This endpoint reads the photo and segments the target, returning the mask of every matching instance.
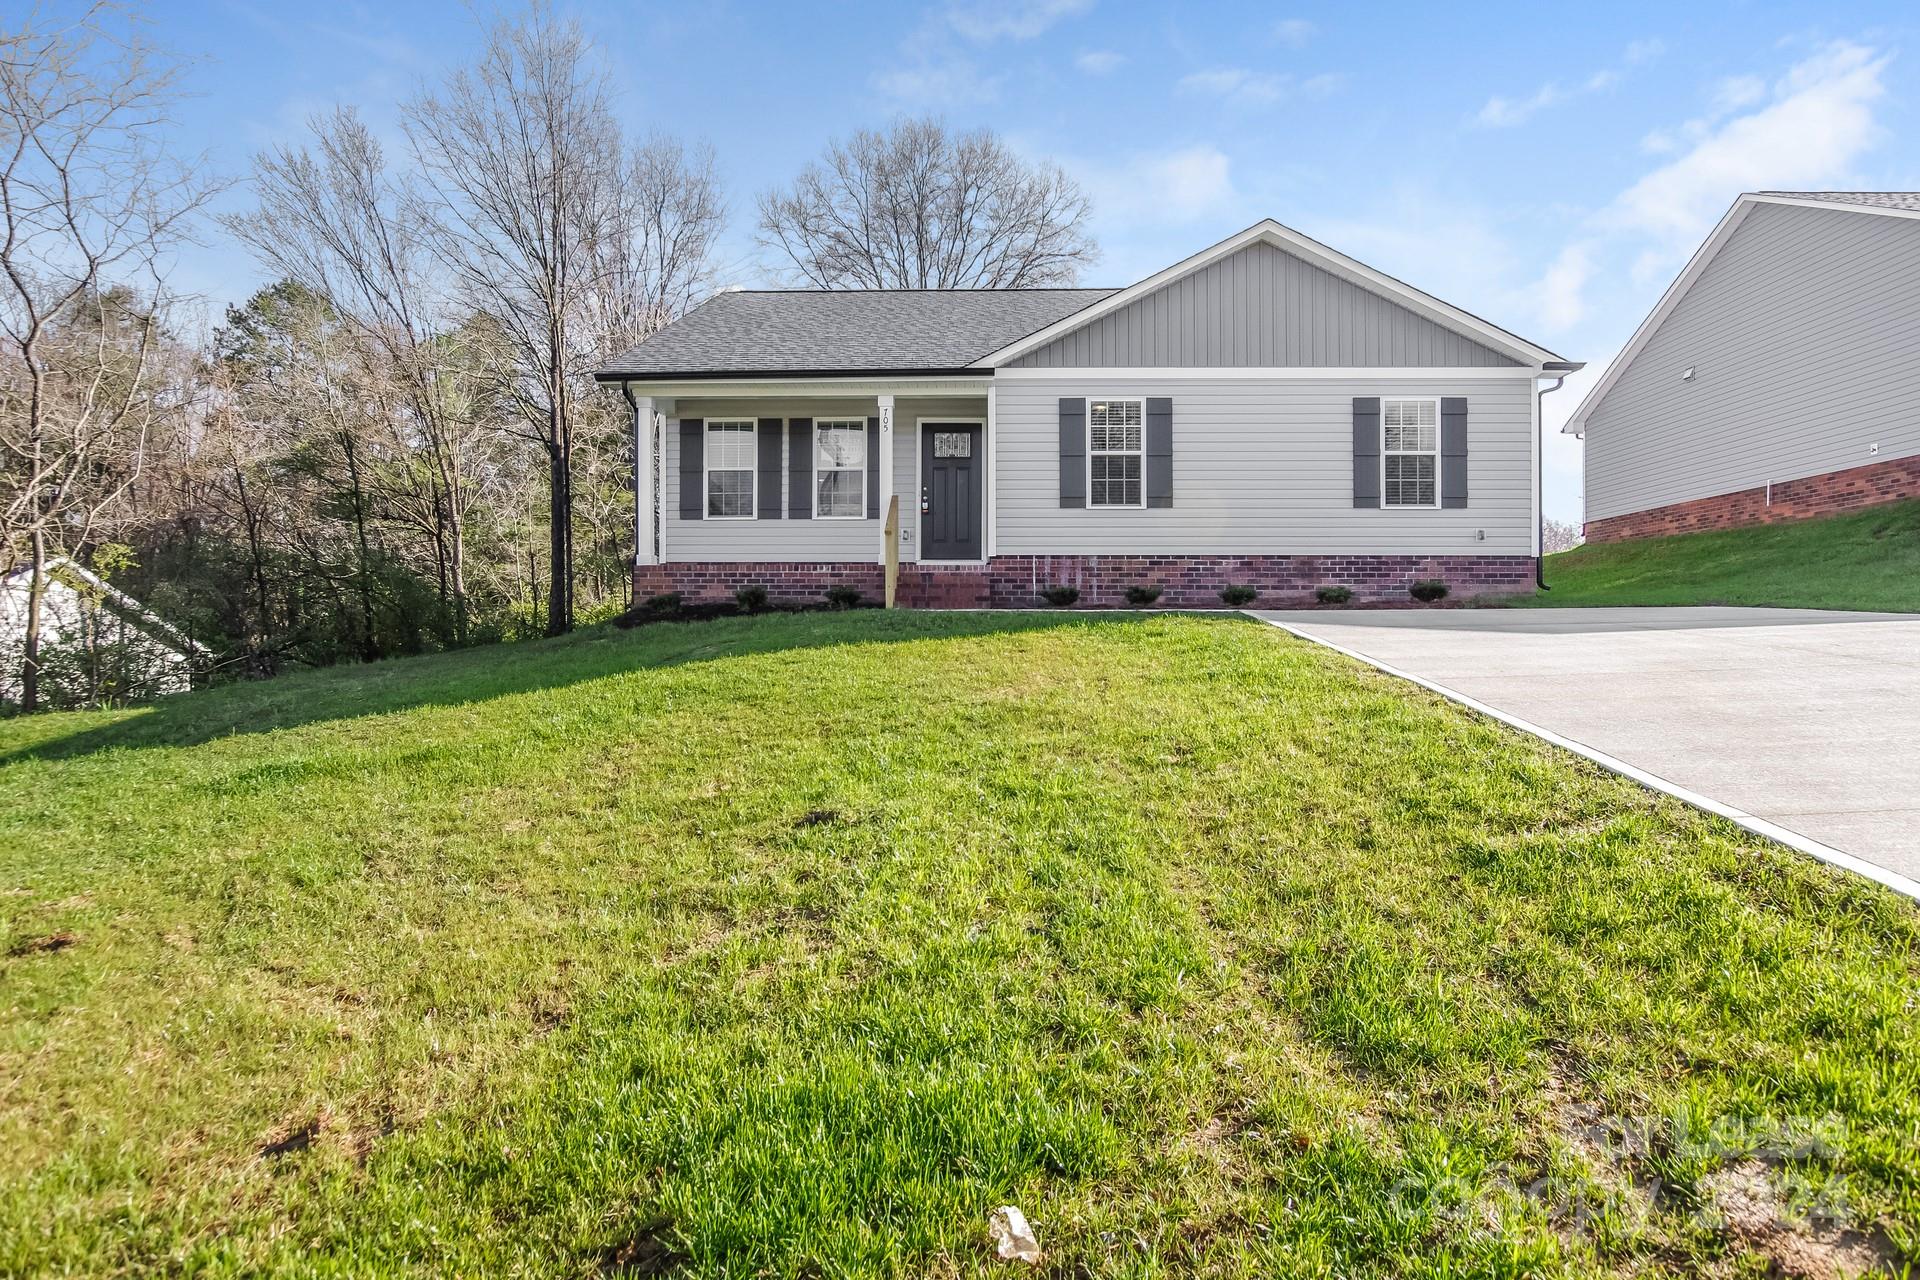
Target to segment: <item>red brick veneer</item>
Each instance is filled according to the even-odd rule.
[[[1907,498],[1920,497],[1920,455],[1870,464],[1809,477],[1775,482],[1771,487],[1771,503],[1766,485],[1586,522],[1583,531],[1588,542],[1602,543],[1706,530],[1748,526],[1823,516]]]
[[[1528,556],[1000,556],[983,566],[901,567],[898,602],[907,607],[1028,607],[1039,603],[1041,589],[1068,584],[1081,590],[1080,604],[1094,606],[1124,605],[1127,587],[1151,584],[1163,587],[1160,606],[1220,607],[1219,590],[1229,584],[1253,585],[1260,593],[1258,604],[1274,607],[1312,602],[1315,587],[1345,584],[1359,601],[1406,603],[1409,584],[1429,577],[1447,582],[1454,598],[1527,592],[1534,586],[1535,562]],[[676,590],[690,600],[728,598],[740,585],[763,585],[774,600],[814,600],[835,584],[853,585],[872,600],[881,598],[884,582],[881,566],[855,563],[699,562],[641,566],[634,572],[635,598]]]

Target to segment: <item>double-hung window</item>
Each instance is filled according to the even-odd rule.
[[[863,419],[821,420],[815,423],[815,517],[825,519],[845,519],[866,518],[867,429]]]
[[[1387,507],[1434,507],[1438,505],[1439,434],[1438,427],[1438,400],[1430,398],[1413,399],[1382,399],[1382,425],[1383,505]]]
[[[707,517],[711,519],[754,519],[757,450],[756,423],[750,420],[708,420],[705,425],[704,465],[705,469]]]
[[[1143,399],[1117,399],[1088,401],[1088,505],[1092,507],[1143,507]]]

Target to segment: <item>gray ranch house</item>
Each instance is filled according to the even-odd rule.
[[[1076,585],[1085,604],[1119,603],[1130,585],[1160,585],[1163,605],[1218,605],[1223,585],[1254,585],[1266,604],[1309,600],[1317,585],[1346,584],[1361,598],[1404,601],[1410,582],[1439,577],[1459,596],[1531,590],[1539,557],[1539,382],[1579,366],[1268,219],[1128,288],[977,291],[724,291],[596,373],[633,405],[636,449],[636,599],[667,591],[708,599],[760,584],[775,598],[814,598],[835,583],[881,594],[888,502],[899,499],[900,602],[921,607],[1030,606],[1048,585]]]
[[[1762,192],[1741,195],[1562,428],[1585,439],[1585,537],[1600,542],[1802,519],[1920,495],[1920,192]]]

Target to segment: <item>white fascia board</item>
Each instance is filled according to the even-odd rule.
[[[1749,194],[1741,197],[1748,202],[1776,204],[1838,212],[1849,212],[1910,219],[1920,219],[1920,210],[1903,209],[1859,203],[1810,199],[1768,194]]]
[[[973,368],[994,368],[1016,359],[1258,241],[1293,253],[1518,360],[1535,365],[1560,359],[1557,355],[1337,251],[1271,219],[1266,219],[1184,260],[980,359]]]
[[[1451,381],[1518,378],[1531,379],[1543,376],[1537,364],[1512,366],[1420,367],[1206,367],[1038,367],[1004,368],[995,371],[995,381],[1062,381],[1075,382],[1149,379],[1160,382],[1363,380]]]
[[[625,382],[636,398],[646,396],[669,399],[766,397],[777,398],[876,396],[884,393],[899,396],[982,396],[991,378],[979,376],[941,377],[922,379],[891,377],[850,377],[816,378],[802,375],[791,378],[760,378],[647,381],[636,378]]]
[[[1736,201],[1667,289],[1596,384],[1591,388],[1561,429],[1562,434],[1584,434],[1588,417],[1597,406],[1739,226],[1754,204],[1764,198],[1744,193]],[[1814,202],[1793,201],[1794,204],[1807,205]]]

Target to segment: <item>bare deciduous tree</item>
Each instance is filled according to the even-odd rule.
[[[1075,283],[1080,270],[1097,260],[1097,248],[1086,229],[1089,201],[1058,165],[1029,165],[986,129],[952,135],[935,119],[899,122],[885,133],[861,130],[848,143],[832,143],[822,161],[804,168],[790,191],[766,193],[759,201],[761,244],[785,258],[789,275],[818,288],[1022,288]]]
[[[445,368],[450,352],[440,336],[446,320],[434,275],[439,230],[406,177],[389,170],[378,141],[349,107],[311,121],[317,152],[285,146],[255,158],[256,210],[222,220],[266,265],[321,298],[364,339],[363,349],[377,361],[366,371],[370,381],[394,392],[394,427],[418,438],[430,471],[423,525],[436,542],[456,642],[465,641],[468,616],[465,532],[472,487],[469,472],[479,425],[453,410]]]
[[[475,66],[451,74],[439,93],[424,95],[408,108],[408,128],[431,187],[445,238],[445,260],[470,306],[495,318],[518,351],[510,383],[525,411],[529,434],[546,451],[549,477],[550,550],[548,632],[569,631],[573,617],[572,459],[574,385],[594,356],[585,319],[602,239],[615,234],[621,205],[622,149],[605,74],[577,25],[538,7],[525,20],[494,25]]]
[[[0,331],[6,363],[0,367],[0,478],[7,564],[25,556],[32,569],[21,677],[21,706],[32,711],[39,703],[39,648],[46,565],[52,552],[82,546],[139,475],[152,415],[165,408],[155,389],[157,323],[167,301],[159,261],[214,190],[197,163],[168,160],[159,149],[177,93],[177,67],[163,59],[119,6],[98,2],[69,20],[35,11],[0,37]],[[139,298],[124,286],[142,280]]]
[[[1580,529],[1577,525],[1551,518],[1546,518],[1542,525],[1544,548],[1545,553],[1552,554],[1567,551],[1579,546],[1584,540]]]

